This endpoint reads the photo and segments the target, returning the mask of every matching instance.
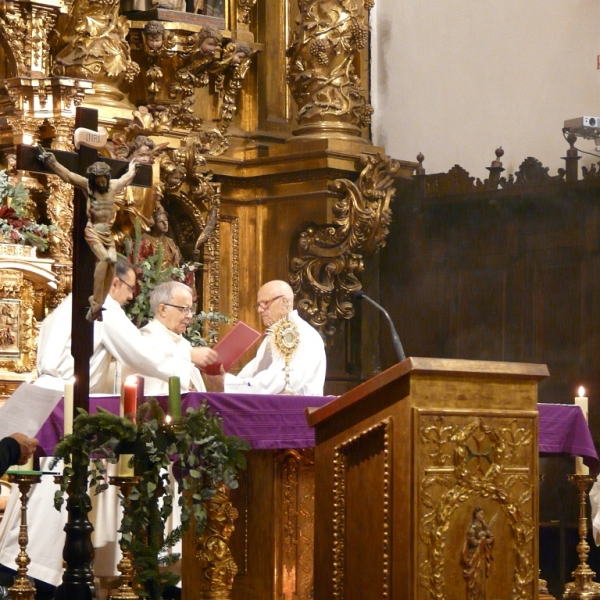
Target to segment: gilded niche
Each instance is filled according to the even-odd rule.
[[[438,600],[457,597],[473,600],[488,597],[496,597],[501,590],[511,599],[524,600],[531,598],[538,576],[534,568],[533,539],[536,534],[533,517],[534,475],[531,468],[522,465],[532,465],[535,451],[531,418],[511,416],[477,416],[450,412],[441,417],[418,410],[418,426],[422,447],[418,459],[416,479],[420,482],[418,562],[421,588],[426,591],[425,597]]]

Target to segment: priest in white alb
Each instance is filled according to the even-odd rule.
[[[278,323],[285,319],[292,321],[297,326],[298,336],[298,343],[289,363],[289,388],[293,394],[307,396],[322,396],[326,373],[326,358],[324,344],[320,334],[309,324],[301,318],[293,307],[294,296],[292,288],[283,280],[274,280],[262,285],[257,294],[257,302],[255,306],[266,328],[266,335],[259,347],[256,356],[236,375],[229,373],[222,373],[218,375],[205,375],[209,389],[231,393],[258,394],[280,394],[286,387],[286,362],[284,356],[274,347],[272,334]]]

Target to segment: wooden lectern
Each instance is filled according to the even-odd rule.
[[[355,600],[538,599],[538,440],[537,383],[549,375],[546,365],[425,358],[409,358],[310,414],[308,423],[316,428],[315,471],[315,600]]]

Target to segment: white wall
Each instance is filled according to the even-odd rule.
[[[372,63],[373,143],[386,147],[386,153],[395,158],[412,161],[420,151],[426,156],[424,165],[428,173],[445,172],[458,163],[474,176],[484,178],[489,175],[485,169],[495,157],[494,150],[501,145],[504,150],[503,164],[509,173],[513,173],[527,156],[538,158],[555,176],[568,147],[561,130],[564,120],[586,115],[600,116],[600,72],[597,68],[597,57],[600,53],[600,0],[377,0],[371,15],[372,37]],[[594,151],[594,142],[579,139],[576,145],[583,150]],[[588,165],[600,159],[588,156],[579,162]]]

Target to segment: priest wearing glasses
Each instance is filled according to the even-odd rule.
[[[258,290],[256,308],[266,329],[266,335],[258,349],[256,356],[236,375],[229,373],[211,376],[205,375],[209,389],[231,393],[260,394],[279,394],[286,388],[285,359],[273,343],[273,332],[282,321],[289,320],[296,326],[298,337],[297,346],[289,362],[289,387],[294,394],[308,396],[322,396],[326,372],[326,358],[323,340],[318,332],[298,315],[297,311],[293,309],[294,296],[292,288],[283,280],[274,280],[265,284]]]

